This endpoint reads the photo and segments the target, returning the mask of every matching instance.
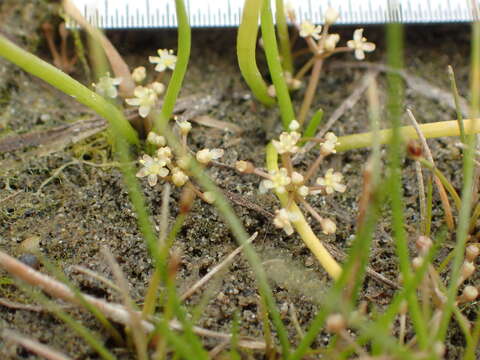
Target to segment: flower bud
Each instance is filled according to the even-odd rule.
[[[325,15],[325,24],[331,25],[332,24],[336,22],[339,16],[339,12],[335,9],[331,7],[330,7],[326,10]]]
[[[420,236],[419,236],[416,242],[416,245],[417,249],[421,255],[424,255],[428,252],[432,245],[432,241],[429,237],[422,235]]]
[[[333,314],[329,315],[326,321],[326,330],[331,333],[339,333],[344,330],[345,330],[346,326],[346,322],[344,317],[340,314]]]
[[[254,172],[255,168],[253,164],[251,162],[240,160],[235,163],[235,167],[238,172],[246,174],[250,174]]]
[[[336,224],[332,220],[325,218],[323,218],[320,222],[320,224],[322,228],[322,232],[327,235],[332,234],[334,234],[336,231]]]
[[[459,302],[471,302],[475,300],[478,296],[478,289],[473,286],[469,285],[465,287],[459,300]]]
[[[146,77],[146,68],[142,66],[135,68],[132,73],[132,77],[135,82],[138,83],[142,82]]]
[[[415,257],[412,261],[412,267],[416,270],[417,270],[422,266],[423,262],[423,258],[421,257]]]
[[[166,145],[166,141],[164,137],[152,131],[148,134],[147,138],[147,142],[157,146],[164,146]]]
[[[212,192],[206,192],[202,195],[204,195],[204,199],[207,203],[212,204],[214,203],[215,199],[215,194]]]
[[[469,262],[473,262],[478,256],[480,252],[480,250],[478,246],[476,245],[469,245],[466,249],[466,258]]]
[[[165,85],[159,82],[154,82],[149,85],[154,91],[157,95],[160,95],[164,93],[165,89]]]

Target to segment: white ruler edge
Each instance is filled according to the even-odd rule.
[[[341,13],[337,24],[349,25],[368,24],[382,24],[391,22],[412,23],[438,23],[471,22],[474,17],[471,8],[472,0],[296,0],[291,2],[296,12],[298,22],[309,20],[317,24],[323,23],[323,14],[328,7],[333,7]],[[155,28],[169,28],[177,26],[174,0],[73,0],[73,2],[89,22],[105,29]],[[234,27],[239,25],[244,0],[185,0],[191,27]],[[479,4],[480,0],[473,0]],[[75,24],[66,24],[71,27]]]

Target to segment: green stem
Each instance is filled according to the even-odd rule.
[[[101,96],[92,91],[57,68],[24,50],[0,35],[0,56],[15,64],[27,72],[41,79],[90,108],[109,122],[114,132],[118,133],[120,137],[125,139],[130,143],[134,144],[138,143],[138,138],[135,131],[124,117],[120,110]]]
[[[183,80],[186,73],[190,55],[191,43],[191,31],[185,7],[183,0],[175,0],[178,28],[178,44],[177,61],[165,95],[161,112],[159,116],[154,119],[154,127],[155,131],[160,133],[162,128],[167,124],[172,115],[177,98],[182,86]]]
[[[336,148],[337,152],[342,152],[355,149],[369,147],[372,145],[374,139],[381,144],[386,144],[390,142],[393,133],[392,129],[387,129],[383,130],[380,130],[376,136],[371,132],[343,136],[338,138],[338,144]],[[446,121],[424,124],[420,125],[420,129],[426,138],[434,138],[452,136],[459,136],[460,132],[457,120],[449,120],[451,121]],[[413,126],[404,126],[398,128],[398,135],[405,141],[412,139],[418,139],[418,136]],[[467,118],[463,121],[466,134],[471,134],[480,133],[480,127],[473,126],[477,119],[473,121]]]
[[[289,201],[288,194],[281,194],[277,192],[276,195],[280,201],[283,208],[292,213],[293,213],[298,220],[292,222],[296,230],[304,242],[330,276],[335,280],[340,277],[342,270],[340,266],[331,255],[314,233],[313,231],[304,217],[302,212],[295,202],[296,201]],[[278,171],[278,155],[273,145],[271,143],[266,146],[266,163],[268,171]]]
[[[279,56],[273,21],[270,8],[270,0],[265,0],[261,16],[261,25],[263,41],[269,69],[275,89],[283,124],[284,129],[287,130],[290,123],[295,117],[294,111],[292,105],[288,88],[283,75],[283,70],[279,58]]]
[[[238,30],[237,41],[237,57],[241,73],[256,98],[264,104],[268,106],[274,105],[275,101],[268,93],[268,88],[259,71],[256,62],[256,48],[258,29],[258,20],[262,6],[263,0],[246,0],[242,15],[242,20]]]
[[[279,41],[280,49],[283,70],[284,69],[289,72],[293,75],[294,70],[288,29],[283,0],[276,0],[276,15],[275,13],[277,28],[277,32]]]

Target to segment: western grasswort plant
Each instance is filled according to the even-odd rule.
[[[480,333],[480,316],[472,323],[462,312],[462,306],[473,303],[478,297],[478,286],[469,282],[476,271],[476,261],[480,253],[476,226],[480,213],[479,199],[474,192],[476,139],[480,92],[480,23],[472,25],[471,95],[471,118],[463,119],[459,110],[457,120],[419,125],[410,111],[413,126],[401,126],[403,89],[400,77],[394,71],[388,74],[388,111],[389,129],[380,130],[381,111],[376,83],[372,80],[368,88],[371,132],[338,137],[332,131],[319,138],[314,135],[324,115],[321,109],[311,109],[319,84],[324,62],[335,54],[351,52],[359,61],[375,49],[375,44],[366,39],[362,28],[356,29],[344,46],[339,46],[340,36],[330,30],[341,14],[331,7],[325,12],[323,27],[306,21],[298,25],[294,11],[281,0],[276,0],[275,29],[270,1],[246,0],[237,39],[237,52],[240,71],[255,97],[266,106],[278,105],[283,132],[265,146],[266,170],[244,159],[233,165],[240,174],[254,174],[260,178],[259,192],[274,192],[280,204],[274,215],[273,224],[288,235],[297,233],[334,281],[321,300],[322,306],[298,341],[292,341],[259,257],[250,244],[251,239],[223,193],[206,174],[224,154],[224,148],[204,148],[194,152],[190,146],[191,122],[173,117],[173,110],[183,83],[190,56],[191,36],[184,0],[175,0],[178,28],[178,50],[161,48],[148,59],[148,65],[130,69],[102,33],[83,22],[74,12],[69,1],[65,1],[66,12],[80,21],[109,62],[111,69],[102,73],[89,88],[0,35],[0,56],[91,108],[108,121],[116,153],[142,235],[146,242],[155,267],[141,309],[130,298],[127,282],[112,255],[105,249],[103,253],[113,272],[123,305],[113,304],[81,293],[50,264],[51,271],[63,284],[26,266],[0,251],[0,265],[29,284],[38,286],[51,296],[86,307],[119,344],[130,343],[138,359],[160,358],[209,359],[216,347],[209,354],[199,337],[221,339],[219,350],[225,358],[240,358],[237,348],[262,351],[261,356],[288,359],[313,358],[317,355],[333,358],[398,358],[439,359],[445,357],[445,341],[451,317],[458,323],[466,343],[464,359],[474,359]],[[259,290],[265,340],[257,341],[238,335],[236,323],[230,335],[197,328],[177,292],[176,277],[181,257],[172,247],[195,197],[214,205],[222,215],[253,270]],[[341,172],[331,168],[318,174],[328,157],[361,147],[370,147],[372,151],[362,175],[363,182],[355,233],[347,256],[340,265],[307,221],[307,214],[317,221],[324,235],[335,234],[338,225],[314,208],[308,200],[315,196],[328,196],[348,191],[348,181]],[[401,164],[404,141],[420,138],[421,150],[409,143],[409,154],[419,165],[427,169],[454,201],[458,226],[431,234],[432,191],[423,199],[421,231],[410,252],[405,227],[401,178]],[[392,300],[380,313],[370,312],[360,298],[361,288],[367,271],[374,230],[386,202],[390,205],[394,241],[400,274]],[[464,163],[463,186],[461,196],[435,165],[426,144],[426,138],[461,135]],[[162,223],[158,234],[152,223],[139,179],[154,189],[163,187],[164,206],[161,218],[167,219],[170,184],[180,189],[179,212],[172,226]],[[44,295],[23,287],[34,299],[43,304],[83,337],[103,359],[116,359],[115,354]],[[387,62],[393,70],[403,68],[403,27],[397,23],[387,26]],[[296,73],[288,22],[306,45],[310,57]],[[272,85],[266,84],[257,65],[258,22]],[[4,336],[50,358],[61,358],[59,354],[6,331]],[[457,238],[451,253],[438,267],[433,262],[449,231]],[[136,111],[146,134],[144,143],[123,113],[124,103]],[[294,157],[303,154],[309,141],[315,144],[316,158],[304,169],[297,165]],[[333,336],[327,349],[314,349],[312,344],[323,329]],[[308,80],[298,112],[291,98],[291,92],[300,90],[307,76]],[[124,324],[129,339],[125,341],[109,320]],[[382,169],[380,147],[387,143],[388,168]],[[168,84],[157,80],[153,74],[172,72]],[[459,98],[452,70],[450,71],[454,99]],[[451,261],[449,281],[442,277]],[[391,329],[398,318],[398,333],[392,334]],[[132,163],[132,149],[139,158]],[[407,339],[407,324],[413,329]],[[386,174],[384,182],[380,181],[382,170]],[[221,352],[229,345],[232,351]]]

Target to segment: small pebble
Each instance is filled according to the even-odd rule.
[[[24,253],[26,254],[22,254],[19,258],[19,262],[20,261],[25,264],[36,270],[39,269],[40,265],[40,262],[37,256],[34,255],[29,253]]]

